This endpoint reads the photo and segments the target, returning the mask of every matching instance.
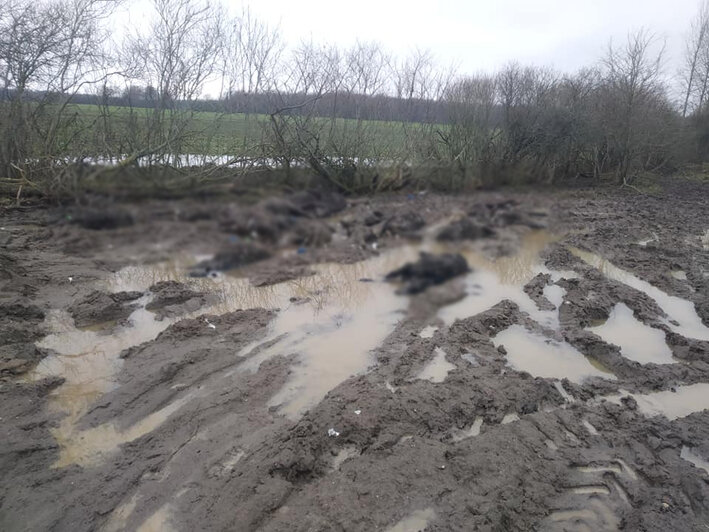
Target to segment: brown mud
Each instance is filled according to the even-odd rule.
[[[456,197],[429,194],[391,195],[346,200],[336,194],[303,192],[250,205],[220,201],[172,200],[115,205],[108,209],[14,209],[3,212],[0,227],[0,530],[398,530],[705,530],[709,521],[709,280],[709,189],[698,183],[667,180],[659,197],[623,190],[488,192]],[[419,259],[420,253],[463,258],[468,267],[410,268],[391,283],[386,276]]]

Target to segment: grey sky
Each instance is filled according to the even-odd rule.
[[[286,42],[291,45],[303,39],[347,45],[358,39],[379,42],[396,55],[403,55],[415,48],[430,49],[442,65],[455,64],[460,72],[492,71],[512,60],[539,65],[548,65],[563,71],[572,71],[595,62],[604,52],[610,39],[622,41],[629,31],[645,26],[666,44],[666,74],[674,74],[679,66],[685,36],[699,5],[699,0],[357,0],[346,1],[320,0],[245,0],[241,2],[224,0],[224,4],[239,12],[243,4],[261,19],[279,27]],[[120,17],[129,26],[138,26],[145,21],[149,0],[134,0],[128,4],[130,12]]]
[[[279,24],[288,41],[309,38],[346,44],[358,39],[378,41],[394,52],[403,54],[413,47],[430,48],[442,63],[458,63],[463,71],[492,70],[510,60],[555,66],[562,70],[574,70],[595,61],[603,52],[610,38],[623,39],[629,30],[645,26],[667,41],[668,67],[676,67],[688,26],[698,7],[698,0],[442,0],[436,1],[414,0],[359,0],[334,2],[330,0],[254,0],[245,2],[255,14],[271,22]]]

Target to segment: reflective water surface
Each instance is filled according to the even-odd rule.
[[[608,343],[614,344],[620,347],[623,356],[640,363],[670,364],[674,362],[671,351],[665,340],[665,333],[661,330],[653,328],[642,323],[635,317],[632,310],[622,303],[618,303],[612,310],[607,321],[601,325],[587,329],[596,334]]]
[[[596,254],[575,248],[569,248],[572,253],[588,264],[598,269],[609,278],[618,281],[644,293],[656,301],[659,307],[668,315],[669,319],[664,320],[668,327],[677,333],[689,338],[704,340],[709,340],[709,328],[704,325],[697,313],[693,303],[675,296],[670,295],[632,274],[615,266],[608,261]]]

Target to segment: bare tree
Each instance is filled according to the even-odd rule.
[[[0,165],[9,176],[30,162],[44,161],[51,164],[64,160],[67,154],[64,148],[73,136],[80,134],[76,112],[68,111],[68,104],[77,93],[104,82],[110,74],[106,69],[106,53],[103,43],[107,35],[102,24],[120,2],[112,0],[60,0],[52,2],[31,2],[23,0],[10,0],[0,13],[0,70],[2,77],[4,99],[9,102],[7,115],[0,122],[3,143],[0,149]]]
[[[194,110],[191,105],[202,93],[206,82],[215,76],[223,35],[221,22],[224,18],[221,7],[207,1],[193,0],[153,0],[155,19],[146,34],[131,35],[127,40],[125,61],[130,65],[130,77],[142,81],[155,89],[152,99],[152,111],[147,118],[147,127],[136,130],[145,133],[136,138],[133,150],[150,157],[149,161],[180,165],[181,155],[206,131],[190,130],[193,125]]]
[[[709,57],[709,1],[705,0],[701,5],[696,17],[692,22],[690,32],[685,47],[684,67],[682,73],[682,82],[684,86],[684,96],[682,108],[682,116],[686,116],[691,105],[700,109],[705,99],[709,77],[709,71],[706,67],[706,62]]]
[[[616,153],[618,161],[616,175],[619,182],[626,183],[632,180],[631,172],[638,163],[642,163],[641,158],[650,143],[648,134],[652,132],[648,127],[656,107],[666,100],[665,89],[661,79],[664,47],[654,52],[656,41],[653,35],[642,29],[629,35],[625,44],[619,47],[610,44],[606,56],[602,61],[604,83],[606,127],[609,134],[612,147]]]

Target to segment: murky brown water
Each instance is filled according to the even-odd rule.
[[[434,358],[428,362],[417,376],[417,379],[428,380],[435,383],[440,383],[444,381],[450,371],[456,369],[456,366],[446,360],[446,353],[441,348],[437,347],[434,350]]]
[[[669,390],[646,394],[633,394],[623,391],[618,395],[606,397],[606,400],[619,404],[622,397],[631,396],[637,401],[639,411],[650,417],[658,415],[662,415],[671,421],[709,408],[709,383],[700,383],[685,386],[678,386],[675,391]]]
[[[605,259],[596,254],[575,248],[569,248],[572,253],[588,264],[598,269],[609,278],[618,281],[644,293],[654,300],[669,317],[665,322],[670,329],[683,336],[701,340],[709,340],[709,328],[704,325],[697,313],[693,303],[675,296],[670,295],[630,273],[615,266]],[[673,319],[677,324],[671,323]]]
[[[466,429],[455,429],[452,434],[452,442],[458,442],[467,439],[471,437],[475,437],[479,435],[481,431],[484,421],[482,417],[476,417],[472,425]]]
[[[226,373],[223,378],[242,371],[255,371],[262,362],[275,355],[295,355],[290,381],[268,403],[293,420],[321,400],[325,394],[350,376],[366,371],[374,362],[372,351],[381,344],[405,313],[409,298],[395,294],[395,286],[380,281],[386,273],[417,257],[420,250],[451,251],[427,239],[422,243],[383,251],[380,256],[354,264],[323,264],[314,267],[316,275],[267,287],[252,287],[247,279],[226,275],[205,279],[188,279],[185,274],[195,257],[178,257],[170,263],[124,268],[99,285],[109,291],[145,290],[158,281],[175,279],[202,291],[217,294],[217,303],[194,314],[223,313],[238,309],[259,307],[279,310],[264,340],[245,347],[240,354],[249,359]],[[122,362],[118,355],[126,348],[153,339],[175,320],[156,321],[154,315],[141,307],[129,317],[130,325],[107,335],[98,330],[77,330],[69,316],[62,312],[51,313],[48,321],[53,332],[38,344],[58,352],[42,361],[30,376],[31,380],[58,374],[67,382],[52,393],[51,407],[68,414],[54,433],[62,449],[56,468],[75,463],[89,466],[124,444],[152,431],[185,405],[197,392],[190,392],[131,426],[120,430],[112,424],[79,431],[75,425],[95,400],[114,387]],[[516,255],[493,260],[468,247],[463,252],[474,271],[465,278],[467,294],[461,302],[442,308],[439,315],[446,323],[481,312],[508,298],[541,324],[552,329],[558,327],[558,310],[541,312],[521,288],[538,272],[551,273],[553,279],[572,274],[548,271],[538,260],[543,247],[558,239],[543,231],[531,231],[524,238]],[[614,378],[607,370],[563,342],[556,342],[516,325],[498,333],[492,341],[506,347],[509,366],[539,376],[580,382],[591,376]],[[605,273],[642,288],[671,309],[668,314],[679,321],[681,329],[697,329],[685,301],[663,293],[624,271],[604,265]],[[658,331],[628,320],[621,307],[597,332],[605,334],[609,342],[620,343],[626,356],[639,358],[639,346],[624,343],[631,326],[643,328],[643,339]],[[433,358],[417,377],[441,383],[455,366],[447,361],[443,350],[436,348]],[[546,286],[543,294],[557,307],[563,303],[564,289],[555,285]],[[436,327],[430,326],[422,330],[422,337],[432,338]],[[613,326],[624,336],[616,342],[612,340]],[[472,425],[465,437],[481,429]],[[666,355],[657,351],[652,362]],[[587,263],[596,256],[586,256]]]
[[[395,293],[396,286],[380,281],[384,275],[404,262],[415,259],[418,253],[414,248],[404,247],[389,251],[378,257],[352,265],[328,264],[316,267],[316,275],[273,287],[281,304],[282,309],[271,325],[266,338],[243,349],[239,355],[251,357],[239,370],[255,371],[262,362],[276,355],[295,355],[297,360],[292,369],[292,375],[285,387],[269,401],[288,417],[297,418],[306,410],[318,403],[327,392],[349,377],[364,371],[374,363],[371,352],[383,341],[403,316],[408,304],[408,298]],[[301,298],[302,302],[289,302],[292,297]],[[362,282],[363,277],[375,282]]]
[[[681,458],[688,461],[709,474],[709,461],[704,459],[700,456],[692,449],[688,447],[683,446],[680,454]]]
[[[427,508],[427,509],[414,511],[411,515],[403,519],[393,526],[388,528],[386,532],[419,532],[425,530],[428,525],[434,520],[436,516],[435,511],[431,508]]]
[[[574,382],[581,382],[588,377],[600,377],[615,380],[615,376],[600,370],[596,367],[581,353],[567,343],[554,340],[532,332],[520,325],[515,324],[497,334],[492,340],[496,346],[503,345],[507,352],[506,357],[510,366],[517,370],[527,372],[535,376],[559,379],[567,378]]]
[[[520,308],[541,324],[552,329],[558,328],[558,310],[550,311],[540,310],[535,303],[523,290],[524,285],[539,273],[552,273],[540,261],[539,255],[546,246],[558,240],[558,237],[544,231],[531,231],[522,238],[520,247],[514,255],[492,260],[470,249],[463,252],[468,262],[473,268],[473,272],[466,277],[466,296],[463,300],[441,309],[438,316],[447,324],[452,324],[455,320],[475,315],[488,309],[505,299],[515,302]],[[564,293],[562,287],[548,288],[546,294],[559,303]]]
[[[607,321],[597,326],[588,328],[588,330],[599,336],[608,343],[614,344],[620,347],[623,356],[640,363],[670,364],[675,362],[672,356],[672,352],[666,342],[664,331],[647,326],[635,318],[632,310],[622,303],[618,303],[612,310]]]

